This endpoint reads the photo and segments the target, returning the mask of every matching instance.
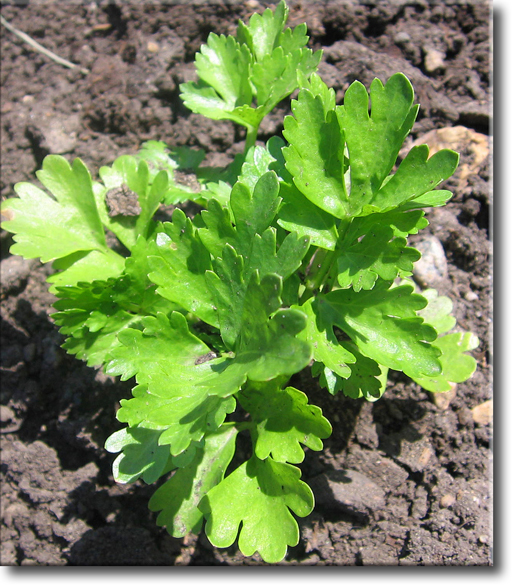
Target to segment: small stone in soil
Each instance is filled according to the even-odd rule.
[[[448,275],[448,267],[444,249],[439,239],[434,236],[429,236],[414,245],[422,255],[421,259],[415,263],[413,273],[415,280],[422,286],[435,286],[446,279]]]

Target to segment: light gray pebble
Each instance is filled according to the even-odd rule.
[[[446,280],[448,275],[448,265],[443,246],[439,239],[434,236],[428,236],[414,245],[422,255],[421,259],[414,264],[413,271],[414,278],[422,287],[428,287],[440,285],[441,281]]]
[[[38,117],[39,112],[35,115],[27,131],[34,136],[40,143],[42,147],[52,154],[62,154],[71,152],[75,149],[78,141],[78,133],[81,127],[79,114],[72,114],[66,117],[51,113],[51,116]]]
[[[466,300],[470,302],[477,301],[479,298],[479,296],[474,292],[470,290],[466,292],[464,296]]]
[[[8,423],[15,420],[15,414],[11,408],[5,405],[1,405],[0,408],[0,421],[3,423]]]
[[[408,33],[404,31],[399,31],[394,37],[394,42],[397,44],[403,44],[407,43],[411,41],[411,37]]]
[[[424,59],[424,63],[426,71],[430,73],[441,70],[444,70],[446,66],[444,60],[445,54],[437,50],[432,48],[428,48],[425,55]]]

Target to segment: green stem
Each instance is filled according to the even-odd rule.
[[[332,265],[335,251],[318,248],[317,250],[312,258],[312,264],[306,279],[304,292],[301,296],[300,303],[301,305],[316,294],[323,284],[326,276]]]
[[[244,156],[245,156],[251,147],[255,145],[259,128],[259,126],[254,127],[250,126],[252,127],[248,127],[246,136],[244,152]]]
[[[251,430],[255,427],[255,423],[253,421],[243,422],[239,422],[241,421],[237,422],[227,422],[223,423],[224,428],[225,427],[235,427],[239,433],[240,432],[246,430]]]
[[[307,276],[305,284],[305,289],[300,298],[300,304],[303,304],[321,290],[325,293],[329,292],[336,278],[337,272],[337,260],[340,254],[343,241],[352,220],[351,218],[345,218],[340,220],[338,228],[339,235],[336,246],[334,250],[318,249],[312,258],[312,266]]]

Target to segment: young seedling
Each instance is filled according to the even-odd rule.
[[[284,1],[239,25],[237,37],[211,34],[195,58],[199,80],[181,86],[183,101],[193,111],[214,119],[229,119],[247,128],[246,149],[222,174],[201,165],[204,153],[183,147],[172,150],[161,142],[147,142],[137,156],[123,156],[100,170],[97,182],[78,158],[70,165],[62,156],[47,156],[37,176],[47,192],[26,182],[15,186],[18,197],[3,202],[4,227],[15,235],[11,253],[52,263],[55,271],[48,280],[57,299],[53,317],[65,338],[64,349],[121,380],[136,379],[131,398],[123,400],[116,419],[124,426],[106,440],[106,450],[118,454],[112,468],[119,483],[162,481],[148,505],[173,537],[204,529],[213,546],[226,547],[236,542],[245,556],[258,552],[266,563],[280,562],[300,538],[295,516],[305,517],[314,509],[314,497],[296,465],[304,460],[304,449],[321,450],[332,429],[329,422],[303,392],[289,385],[292,376],[307,368],[329,392],[375,401],[384,393],[388,370],[402,371],[430,392],[445,391],[470,377],[477,364],[467,353],[479,344],[473,333],[450,333],[455,324],[449,300],[430,290],[420,295],[409,278],[420,253],[408,244],[408,237],[426,227],[425,209],[446,204],[452,193],[436,187],[453,174],[459,161],[457,153],[445,149],[428,158],[428,146],[414,147],[399,164],[398,154],[418,115],[411,84],[402,73],[371,83],[370,92],[357,80],[347,89],[342,105],[315,71],[322,55],[307,48],[306,25],[286,29],[287,9]],[[274,137],[264,146],[255,143],[262,118],[297,88],[291,114],[285,118],[283,137]],[[177,207],[170,222],[159,223],[152,219],[159,205],[187,201],[199,203],[204,209],[192,219]],[[252,454],[238,467],[232,462],[240,436],[250,439]],[[126,258],[108,247],[104,231],[110,230],[128,250]]]

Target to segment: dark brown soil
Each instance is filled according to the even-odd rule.
[[[394,1],[291,1],[291,23],[308,22],[312,47],[325,49],[320,75],[337,90],[338,101],[353,79],[367,84],[401,70],[412,80],[421,108],[412,139],[416,139],[435,129],[452,128],[447,134],[433,133],[428,137],[435,149],[444,138],[463,155],[459,171],[449,183],[455,194],[449,206],[431,213],[428,232],[442,243],[448,267],[432,283],[453,300],[459,328],[475,332],[482,342],[474,354],[479,366],[473,378],[450,394],[434,398],[406,379],[395,375],[384,398],[373,404],[327,395],[306,378],[293,381],[323,410],[335,429],[321,454],[309,452],[302,467],[304,479],[313,486],[317,502],[315,513],[300,522],[302,536],[298,546],[289,550],[285,565],[492,565],[490,411],[490,247],[489,230],[490,188],[488,145],[490,97],[490,6],[473,0],[439,3]],[[52,298],[44,281],[51,268],[9,257],[10,236],[2,232],[1,370],[2,494],[1,565],[236,565],[261,563],[258,556],[245,560],[234,546],[225,551],[212,547],[204,536],[174,539],[158,526],[146,506],[154,489],[139,482],[130,486],[116,486],[109,471],[113,457],[102,448],[105,440],[118,426],[114,416],[119,400],[129,394],[131,383],[121,383],[85,366],[60,349],[61,339],[50,318]],[[193,57],[210,32],[233,33],[238,20],[267,5],[256,0],[203,2],[27,2],[2,2],[1,13],[6,20],[54,52],[90,71],[86,74],[65,68],[34,51],[2,26],[1,110],[2,148],[1,196],[10,197],[17,181],[31,180],[46,153],[82,158],[94,174],[121,154],[135,153],[142,142],[149,139],[206,148],[209,162],[226,163],[242,148],[242,133],[230,123],[209,121],[186,110],[179,99],[178,84],[193,77]],[[289,106],[287,101],[263,124],[262,141],[281,131],[281,121]],[[342,499],[333,486],[352,486]]]

